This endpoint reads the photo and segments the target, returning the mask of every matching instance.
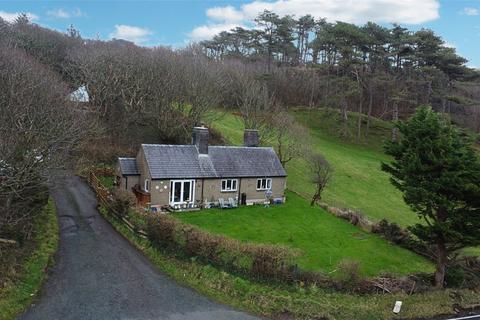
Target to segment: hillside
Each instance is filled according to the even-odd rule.
[[[388,161],[388,157],[382,151],[383,142],[390,137],[391,124],[377,119],[372,120],[370,135],[368,139],[358,142],[348,142],[340,137],[338,133],[341,122],[336,111],[296,109],[291,111],[297,121],[305,126],[308,130],[309,135],[307,140],[302,142],[308,145],[309,149],[322,153],[334,168],[333,178],[324,193],[323,200],[331,206],[354,209],[364,213],[371,221],[378,221],[384,219],[397,223],[404,228],[419,221],[417,217],[403,201],[401,193],[391,185],[388,175],[379,169],[382,161]],[[211,126],[223,135],[227,142],[234,145],[241,145],[243,141],[243,123],[240,117],[228,112],[217,111],[209,115],[208,120]],[[309,173],[308,164],[302,159],[294,159],[286,167],[288,176],[287,188],[307,198],[312,197],[314,185],[309,182]],[[355,133],[358,114],[350,112],[348,132]],[[466,248],[463,253],[469,255],[480,255],[480,248]]]
[[[315,110],[311,111],[299,109],[291,112],[297,120],[308,128],[309,136],[307,141],[301,142],[308,144],[309,148],[324,155],[333,167],[334,171],[332,180],[325,191],[323,200],[332,206],[349,208],[358,210],[365,214],[373,221],[378,221],[385,218],[392,222],[396,222],[404,227],[415,223],[417,218],[404,203],[400,193],[391,185],[387,174],[381,171],[380,166],[382,161],[387,161],[388,157],[382,153],[382,142],[390,134],[390,127],[388,123],[377,120],[373,121],[369,140],[358,144],[347,142],[339,137],[336,129],[340,123],[335,112],[319,111]],[[309,171],[307,163],[302,159],[295,159],[287,165],[288,180],[287,185],[289,189],[300,194],[305,197],[310,197],[313,193],[314,186],[309,181]],[[243,124],[240,118],[230,113],[219,113],[211,121],[211,126],[223,134],[229,143],[239,146],[243,140]],[[356,115],[351,113],[349,121],[349,129],[354,132],[356,121]]]

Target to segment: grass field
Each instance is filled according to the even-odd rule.
[[[334,170],[333,177],[326,189],[323,196],[323,200],[332,206],[349,208],[361,211],[374,221],[378,221],[384,218],[392,222],[396,222],[404,227],[415,223],[419,220],[404,202],[400,193],[391,185],[388,175],[380,170],[381,161],[388,161],[388,157],[382,152],[383,140],[389,136],[390,128],[388,124],[378,120],[374,120],[371,127],[369,140],[358,143],[348,142],[338,137],[338,128],[340,124],[337,114],[316,110],[312,111],[298,110],[292,112],[296,119],[308,128],[309,136],[306,141],[298,142],[308,144],[309,149],[323,154],[331,164]],[[309,170],[306,162],[302,159],[293,159],[286,167],[288,175],[287,182],[287,187],[307,198],[312,195],[314,187],[309,181]],[[232,144],[241,145],[243,141],[243,123],[239,117],[229,113],[225,113],[215,117],[211,124],[216,129]],[[348,131],[354,132],[357,119],[353,112],[350,116]]]
[[[303,254],[298,259],[298,263],[301,268],[312,270],[319,270],[330,273],[335,276],[338,263],[344,259],[359,261],[362,274],[368,276],[378,275],[382,270],[401,275],[419,272],[429,272],[434,270],[430,262],[409,251],[390,244],[376,235],[365,232],[345,221],[337,218],[318,207],[311,207],[306,200],[291,192],[287,192],[287,202],[282,205],[273,206],[266,208],[262,206],[244,207],[228,210],[214,209],[206,210],[196,213],[179,213],[174,215],[185,222],[196,225],[213,232],[226,235],[237,239],[262,243],[283,244],[301,250]]]

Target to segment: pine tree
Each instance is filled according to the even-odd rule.
[[[394,186],[403,192],[404,200],[420,218],[423,222],[409,228],[418,238],[435,247],[437,264],[435,275],[435,285],[440,288],[444,286],[445,270],[452,253],[468,246],[475,246],[480,244],[480,163],[476,152],[469,137],[447,121],[441,114],[435,113],[430,107],[420,107],[408,121],[396,124],[400,134],[398,141],[386,142],[386,153],[394,157],[390,164],[382,163],[382,169],[391,174],[391,180]]]

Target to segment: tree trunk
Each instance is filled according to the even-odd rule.
[[[445,271],[448,260],[448,254],[443,236],[439,234],[436,241],[437,253],[437,260],[435,276],[435,287],[440,289],[443,288],[445,277]],[[445,223],[447,216],[447,211],[443,208],[439,208],[436,213],[437,221],[441,224]]]
[[[398,121],[399,117],[398,103],[396,102],[394,102],[393,105],[393,112],[392,119],[394,122]],[[398,129],[395,125],[392,129],[392,140],[395,141],[397,140],[398,130]]]
[[[368,137],[370,126],[371,116],[373,105],[373,97],[372,86],[370,83],[369,88],[369,102],[367,116],[367,120],[365,136],[367,139]]]
[[[444,243],[443,240],[439,239],[438,241],[437,239],[437,260],[435,276],[435,287],[440,289],[443,288],[445,277],[445,272],[447,261],[447,251]]]
[[[342,121],[343,125],[342,134],[341,132],[342,137],[347,137],[348,135],[348,103],[346,100],[346,98],[343,98],[341,112]]]
[[[320,193],[321,192],[317,190],[315,194],[313,195],[310,205],[313,206],[314,206],[317,201],[321,199]]]
[[[363,116],[363,93],[360,98],[358,113],[357,131],[357,140],[359,143],[361,136],[361,131]]]

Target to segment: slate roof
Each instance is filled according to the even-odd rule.
[[[137,165],[136,159],[134,158],[119,158],[120,169],[122,174],[125,175],[140,175]]]
[[[173,145],[143,144],[142,146],[152,179],[187,178],[211,178],[244,177],[267,177],[286,176],[286,173],[279,160],[273,148],[257,147],[208,146],[208,154],[199,154],[196,146],[192,145]]]

